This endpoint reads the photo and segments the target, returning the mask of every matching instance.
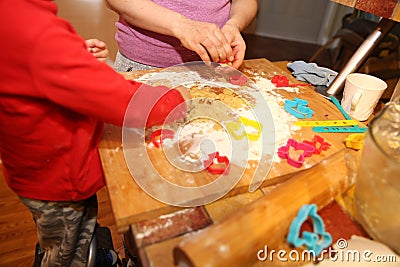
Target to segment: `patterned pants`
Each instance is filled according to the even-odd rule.
[[[116,59],[114,65],[114,70],[116,70],[118,72],[128,72],[138,70],[144,70],[153,69],[156,67],[152,66],[143,64],[132,60],[128,58],[123,55],[118,51],[116,57]]]
[[[33,215],[33,219],[36,225],[39,244],[42,250],[44,250],[44,255],[41,266],[62,267],[66,266],[83,267],[87,265],[90,242],[94,231],[97,219],[97,197],[95,195],[90,198],[82,201],[74,202],[53,202],[36,200],[20,197],[21,201],[26,205]]]

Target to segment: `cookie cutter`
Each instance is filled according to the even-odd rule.
[[[161,129],[154,131],[151,135],[151,140],[154,145],[156,148],[160,148],[160,147],[165,139],[173,139],[175,134],[174,131],[166,129]]]
[[[279,88],[280,87],[289,87],[306,86],[310,86],[313,84],[307,83],[301,83],[289,84],[289,80],[286,76],[278,75],[274,75],[271,81],[275,86]]]
[[[316,126],[312,127],[313,132],[326,133],[338,132],[343,133],[364,133],[368,130],[367,129],[366,127],[352,126],[347,127],[347,126],[342,127],[338,126]]]
[[[347,120],[352,120],[352,119],[342,107],[338,100],[333,96],[330,96],[330,99],[336,107],[342,114],[345,118]]]
[[[218,151],[208,154],[208,159],[204,160],[204,166],[207,171],[212,174],[226,174],[229,172],[229,168],[230,164],[229,159],[225,156],[220,156]],[[221,167],[216,167],[217,163],[219,165],[224,165]]]
[[[352,127],[313,127],[312,129],[316,132],[346,132],[359,133],[363,133],[367,131],[367,127],[360,127],[356,125]],[[345,118],[347,120],[352,120],[352,119],[346,112],[342,107],[338,100],[333,96],[330,96],[330,99],[337,108]]]
[[[289,233],[287,237],[287,241],[291,244],[297,247],[304,245],[317,256],[322,252],[322,250],[330,246],[332,242],[332,237],[329,233],[325,231],[325,228],[323,220],[317,213],[317,206],[314,204],[306,204],[301,207],[297,215],[292,222],[289,229]],[[303,231],[300,237],[300,231],[301,227],[307,219],[309,216],[312,220],[313,226],[313,232]]]
[[[314,153],[315,149],[314,147],[308,144],[299,142],[293,139],[289,139],[286,145],[279,148],[278,149],[278,156],[283,159],[286,159],[288,163],[289,164],[294,167],[299,168],[302,166],[305,160],[305,157],[309,157]],[[289,153],[290,147],[292,147],[296,150],[303,150],[303,153],[299,155],[298,159],[297,160],[292,158]]]
[[[358,125],[358,121],[354,120],[333,120],[317,121],[313,121],[307,120],[309,121],[296,121],[295,120],[294,125],[302,127],[324,126],[349,126]]]
[[[294,100],[285,100],[284,105],[284,109],[289,113],[297,118],[302,118],[300,119],[306,118],[310,118],[314,115],[314,111],[308,107],[308,101],[303,99],[298,98],[294,98]]]
[[[230,78],[230,83],[234,85],[238,85],[240,86],[245,85],[247,81],[247,77],[243,75],[232,75]]]
[[[278,75],[274,75],[272,79],[271,80],[272,83],[277,87],[284,87],[289,85],[289,80],[286,76]]]
[[[325,141],[324,138],[318,135],[314,135],[313,139],[311,141],[305,140],[302,142],[308,144],[314,147],[315,151],[314,150],[314,154],[319,154],[323,151],[326,151],[331,145],[330,143]]]
[[[347,137],[345,139],[345,143],[346,147],[358,150],[362,149],[364,142],[365,133],[359,134],[361,133],[354,133],[356,134],[351,134]]]
[[[258,140],[261,135],[262,131],[262,126],[260,122],[246,118],[242,116],[239,116],[239,120],[235,122],[227,122],[225,125],[228,131],[236,140],[242,140],[246,135],[248,139],[254,141]],[[251,133],[247,131],[246,130],[241,133],[243,134],[237,134],[237,132],[240,128],[242,124],[251,128],[255,129],[255,133]]]

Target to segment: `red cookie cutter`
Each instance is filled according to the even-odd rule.
[[[308,144],[314,147],[315,151],[314,150],[314,154],[319,154],[323,151],[326,151],[331,145],[330,143],[325,141],[324,138],[318,135],[314,135],[313,139],[311,141],[305,140],[304,139],[303,143]]]
[[[271,80],[272,83],[275,84],[276,87],[288,87],[305,86],[310,86],[313,84],[307,83],[301,83],[293,84],[289,84],[289,79],[285,76],[278,75],[274,75],[272,79]]]
[[[300,168],[304,162],[305,158],[305,157],[309,157],[314,153],[315,149],[314,147],[308,144],[304,143],[297,142],[297,141],[293,139],[289,139],[286,145],[279,148],[278,151],[278,156],[283,159],[287,159],[288,164],[297,168]],[[290,147],[292,147],[296,150],[303,150],[303,153],[299,155],[299,156],[298,160],[291,158],[289,153]]]
[[[154,131],[151,136],[151,140],[155,147],[159,148],[161,145],[164,139],[173,139],[175,134],[172,130],[164,129],[161,129]]]
[[[229,171],[229,163],[230,165],[229,159],[225,156],[221,156],[220,157],[219,152],[215,152],[208,155],[209,159],[204,160],[204,164],[205,168],[209,173],[214,174],[227,174]],[[221,165],[221,164],[224,166],[220,167],[215,167],[216,164]]]

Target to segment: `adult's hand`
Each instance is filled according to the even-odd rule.
[[[233,56],[232,60],[228,60],[232,63],[232,67],[236,69],[242,64],[245,56],[246,46],[245,42],[240,32],[238,27],[235,25],[227,23],[223,26],[221,30],[228,41],[233,51]]]
[[[231,44],[219,27],[215,24],[187,19],[185,21],[177,31],[175,35],[181,42],[184,47],[197,53],[203,61],[209,62],[210,61],[219,62],[234,61],[234,53],[232,49]]]

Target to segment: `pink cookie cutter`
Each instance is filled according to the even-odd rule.
[[[293,139],[288,139],[287,144],[283,146],[278,149],[278,156],[283,159],[287,160],[288,164],[297,168],[300,168],[303,164],[305,160],[305,157],[309,157],[314,153],[315,149],[314,147],[308,144],[299,142]],[[291,157],[289,152],[291,147],[296,150],[301,150],[304,152],[303,153],[299,155],[298,159],[295,159]]]
[[[230,83],[234,85],[238,85],[241,86],[246,84],[247,80],[246,76],[242,75],[234,75],[230,77]]]

